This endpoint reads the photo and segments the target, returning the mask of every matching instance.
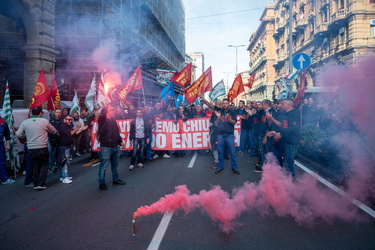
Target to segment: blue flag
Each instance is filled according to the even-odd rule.
[[[180,107],[180,104],[183,100],[187,105],[187,102],[183,95],[179,94],[181,95],[178,95],[176,99],[176,104],[175,102],[176,106],[176,107]]]
[[[174,86],[172,82],[169,82],[169,84],[163,88],[163,89],[160,93],[161,100],[164,102],[167,102],[168,101],[168,97],[174,97],[175,93],[174,88]]]

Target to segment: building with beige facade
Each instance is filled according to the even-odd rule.
[[[250,54],[250,60],[249,64],[250,68],[248,75],[248,79],[254,72],[256,75],[253,86],[247,93],[250,100],[255,100],[272,99],[274,90],[275,80],[275,69],[273,66],[275,62],[275,41],[273,37],[275,30],[275,25],[274,4],[267,4],[260,18],[261,23],[256,31],[251,35],[247,49]]]
[[[194,81],[197,79],[204,73],[205,69],[205,62],[204,53],[202,52],[195,52],[193,53],[187,53],[187,57],[188,55],[192,60],[193,68],[192,77],[192,81]]]
[[[307,86],[319,86],[320,84],[316,79],[317,74],[323,69],[331,65],[338,65],[342,64],[350,66],[358,59],[364,56],[375,52],[375,36],[371,32],[372,28],[371,24],[375,18],[375,2],[370,0],[323,0],[319,1],[311,0],[296,0],[292,1],[293,21],[292,39],[293,49],[293,54],[302,52],[307,54],[312,58],[312,63],[307,72]],[[288,73],[288,60],[286,51],[288,39],[288,25],[281,17],[288,17],[288,1],[283,0],[275,2],[275,17],[276,32],[275,34],[277,62],[275,67],[278,79]]]
[[[360,58],[375,53],[375,0],[276,0],[272,7],[268,4],[261,17],[261,23],[258,29],[251,37],[248,49],[250,54],[250,73],[257,72],[255,86],[252,90],[257,99],[262,99],[269,92],[262,89],[264,80],[258,79],[266,74],[268,78],[274,77],[275,86],[272,98],[276,98],[281,86],[280,78],[289,74],[289,51],[288,47],[289,37],[289,8],[292,7],[292,54],[305,53],[311,57],[311,65],[307,71],[307,87],[320,86],[316,76],[321,70],[333,65],[346,65],[350,67]],[[265,20],[272,17],[274,11],[274,29],[266,32]],[[273,69],[268,71],[269,67],[261,66],[273,59]],[[269,43],[274,45],[273,51],[267,51]],[[296,84],[292,84],[293,89],[296,90]],[[274,38],[268,38],[271,32]],[[267,45],[263,50],[263,43]],[[273,25],[270,20],[269,27]]]

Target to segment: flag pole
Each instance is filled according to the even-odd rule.
[[[142,86],[143,97],[144,101],[144,105],[142,106],[146,106],[145,94],[144,90],[144,86]]]

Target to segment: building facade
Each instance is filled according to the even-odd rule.
[[[126,82],[136,67],[141,64],[145,94],[148,99],[157,99],[161,88],[155,80],[156,68],[168,68],[180,70],[184,67],[185,59],[185,15],[182,0],[153,1],[149,0],[86,0],[82,1],[66,0],[3,0],[0,9],[0,71],[1,81],[9,80],[12,99],[25,99],[25,107],[29,106],[39,72],[42,68],[46,73],[48,82],[50,82],[49,69],[55,69],[56,80],[61,91],[63,100],[71,100],[75,89],[82,100],[86,94],[94,74],[99,80],[101,71],[105,69],[119,73],[122,83]],[[139,102],[142,91],[130,94],[131,101]]]
[[[335,65],[345,65],[350,66],[355,64],[356,60],[367,55],[375,54],[375,0],[295,0],[291,1],[285,0],[275,0],[275,32],[273,36],[276,44],[276,58],[274,66],[276,71],[276,84],[280,87],[280,78],[289,74],[288,41],[289,33],[288,23],[289,15],[289,8],[292,7],[292,51],[293,55],[303,52],[309,55],[312,61],[310,66],[307,71],[307,86],[318,86],[322,83],[317,82],[316,76],[322,70],[328,66]],[[297,86],[293,83],[293,90]]]
[[[203,52],[196,52],[192,53],[190,53],[186,54],[191,58],[192,58],[193,68],[194,70],[193,69],[192,81],[194,81],[200,77],[204,72],[206,70],[205,67],[205,60]]]
[[[275,69],[273,66],[275,62],[275,41],[273,37],[275,30],[275,25],[274,4],[267,4],[260,18],[261,23],[256,31],[251,35],[247,49],[249,51],[250,59],[249,65],[250,67],[248,78],[253,74],[256,74],[253,85],[247,94],[251,100],[255,100],[272,99],[273,96],[275,76]]]

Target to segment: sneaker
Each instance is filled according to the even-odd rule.
[[[47,189],[47,186],[46,185],[42,185],[44,186],[38,186],[33,188],[39,190],[43,190]]]
[[[129,167],[129,171],[132,171],[134,169],[134,165],[130,165]]]
[[[113,180],[113,185],[124,185],[127,183],[121,180],[122,179],[118,179],[114,181]]]
[[[81,154],[77,152],[75,155],[77,156],[81,156]]]
[[[241,173],[237,170],[232,170],[232,173],[239,175]]]
[[[34,185],[32,184],[28,184],[24,186],[25,188],[34,187]]]
[[[145,166],[141,163],[138,163],[137,166],[139,168],[143,168]]]
[[[223,172],[223,169],[217,169],[215,172],[215,174],[218,174]]]
[[[167,154],[165,154],[164,153],[163,158],[166,158],[167,159],[171,157]]]
[[[244,153],[241,151],[240,150],[237,154],[237,156],[244,156]]]
[[[74,179],[72,178],[74,177],[65,177],[68,178],[70,180]],[[58,180],[62,181],[66,178],[61,178]]]
[[[209,168],[213,169],[217,169],[219,167],[215,166],[212,166]]]
[[[4,182],[2,182],[3,185],[12,184],[16,182],[16,181],[13,180],[9,178],[9,179]]]
[[[158,153],[157,155],[156,153],[153,157],[153,159],[158,159],[159,157]]]
[[[254,170],[254,171],[259,173],[263,172],[262,168],[258,167],[257,166]]]
[[[22,175],[26,175],[26,171],[24,171],[23,170]]]
[[[100,184],[99,189],[102,190],[108,190],[108,189],[105,183],[101,183],[103,184]]]
[[[72,161],[74,159],[71,157],[69,157],[69,160]]]
[[[62,182],[62,183],[67,184],[69,184],[73,182],[71,179],[72,178],[67,177],[63,179]]]

